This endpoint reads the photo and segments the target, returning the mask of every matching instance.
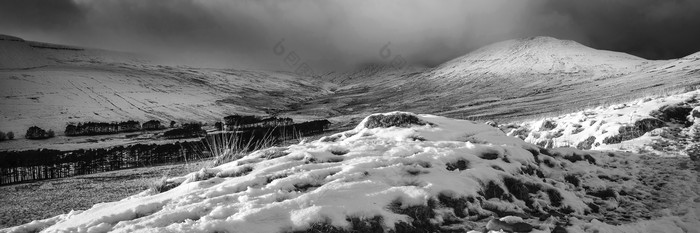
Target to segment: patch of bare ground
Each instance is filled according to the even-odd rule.
[[[206,161],[194,163],[169,165],[122,170],[58,179],[48,180],[5,186],[0,186],[0,228],[5,228],[31,222],[32,220],[43,219],[70,212],[72,210],[82,210],[87,209],[98,203],[117,201],[148,189],[148,185],[165,176],[181,176],[200,169]]]

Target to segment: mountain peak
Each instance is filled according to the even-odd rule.
[[[484,47],[448,62],[435,69],[437,75],[448,74],[462,76],[477,74],[507,75],[530,74],[569,74],[582,73],[601,75],[617,75],[631,72],[641,66],[647,60],[624,53],[594,49],[570,40],[562,40],[551,37],[531,37],[527,38],[509,40],[492,44]]]

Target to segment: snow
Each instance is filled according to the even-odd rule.
[[[435,70],[434,75],[439,76],[461,76],[479,74],[493,74],[498,75],[532,73],[541,74],[564,74],[591,73],[597,76],[618,75],[627,74],[638,71],[647,66],[649,62],[644,59],[623,53],[592,49],[573,41],[556,39],[549,37],[535,37],[531,38],[510,40],[493,44],[479,49],[464,56],[448,62],[440,66]]]
[[[505,125],[501,126],[511,136],[521,136],[527,142],[548,147],[576,147],[591,137],[595,137],[591,144],[590,149],[599,150],[639,152],[644,151],[650,151],[662,156],[673,156],[684,155],[682,149],[670,152],[666,151],[656,151],[650,146],[657,141],[665,139],[663,135],[668,133],[673,128],[679,128],[686,131],[694,129],[695,127],[687,127],[669,123],[668,126],[653,130],[637,138],[612,144],[605,144],[603,139],[619,134],[620,127],[632,125],[639,120],[653,118],[652,112],[659,109],[663,106],[689,102],[697,102],[700,98],[700,90],[661,97],[648,97],[621,104],[612,105],[607,107],[601,106],[559,116],[524,122],[513,125]],[[554,124],[556,127],[545,127],[546,124]]]
[[[622,154],[612,157],[602,154],[589,154],[594,161],[570,161],[566,159],[581,151],[570,149],[547,155],[536,146],[502,133],[498,128],[470,121],[452,119],[431,115],[415,115],[411,113],[391,112],[377,115],[389,116],[396,114],[411,115],[431,124],[384,128],[366,128],[367,117],[354,129],[312,141],[284,147],[274,147],[254,152],[238,160],[212,168],[206,168],[186,176],[170,178],[167,182],[179,184],[176,188],[160,193],[146,191],[120,201],[98,204],[85,211],[78,211],[4,230],[0,232],[23,232],[41,229],[45,232],[282,232],[308,229],[312,224],[321,222],[340,227],[350,228],[348,217],[370,218],[380,216],[384,230],[393,229],[398,223],[410,223],[413,218],[397,210],[417,206],[431,206],[441,194],[451,198],[472,197],[476,202],[466,202],[468,216],[461,220],[455,216],[456,210],[447,203],[440,201],[430,222],[439,225],[450,219],[461,221],[471,221],[494,214],[496,210],[521,214],[501,219],[508,222],[523,221],[536,226],[535,232],[549,232],[556,221],[551,217],[544,221],[533,218],[524,219],[528,206],[521,200],[496,197],[485,199],[486,184],[493,183],[510,195],[510,189],[503,178],[511,177],[540,187],[528,194],[533,201],[533,208],[543,211],[570,211],[575,220],[570,232],[581,232],[593,229],[615,230],[634,229],[653,224],[669,231],[679,227],[700,229],[696,216],[687,214],[683,216],[669,215],[654,222],[641,222],[636,225],[613,226],[585,218],[591,210],[588,205],[595,198],[565,182],[563,176],[577,173],[584,186],[630,190],[634,189],[633,181],[615,182],[600,179],[599,174],[605,174],[610,177],[632,177],[634,172],[594,165],[599,164],[624,166],[620,160],[631,161],[638,157]],[[527,166],[543,173],[541,178],[523,171]],[[557,193],[562,197],[560,207],[552,201]],[[465,166],[458,166],[460,159]]]

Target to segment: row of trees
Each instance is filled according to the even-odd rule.
[[[253,128],[276,127],[281,126],[285,126],[295,124],[291,118],[279,117],[274,116],[265,118],[259,116],[249,115],[230,115],[225,117],[224,118],[224,123],[227,130],[243,130]]]
[[[178,128],[169,130],[163,133],[163,137],[170,139],[183,138],[189,138],[205,136],[206,135],[206,131],[202,129],[202,125],[199,123],[187,123],[185,124],[184,124]]]
[[[25,138],[33,140],[46,139],[54,137],[55,135],[54,131],[50,129],[47,131],[37,126],[33,126],[29,128],[25,134]]]
[[[153,144],[140,144],[107,148],[65,151],[40,149],[41,150],[13,151],[6,151],[0,152],[0,185],[33,180],[59,178],[129,168],[181,162],[194,159],[208,158],[212,155],[209,143],[217,135],[207,135],[201,128],[201,124],[184,124],[179,128],[165,132],[163,136],[184,136],[190,133],[194,133],[198,136],[207,136],[198,141],[180,142],[159,145]],[[330,124],[327,120],[312,121],[282,126],[252,128],[248,130],[226,132],[235,136],[237,145],[230,145],[242,149],[255,149],[246,145],[272,145],[287,139],[319,133],[327,129]]]
[[[0,132],[0,141],[11,140],[15,139],[14,138],[14,133],[10,131],[6,133],[1,131]]]
[[[71,123],[67,125],[64,132],[66,136],[78,136],[99,135],[120,133],[129,132],[133,132],[143,130],[158,130],[164,128],[159,121],[155,120],[148,121],[141,125],[138,121],[131,120],[127,121],[107,123],[101,122]]]
[[[50,150],[45,149],[21,151],[0,151],[0,185],[15,183],[26,181],[58,178],[102,172],[114,170],[181,162],[204,158],[212,154],[202,152],[206,149],[200,141],[192,142],[178,142],[158,145],[154,144],[140,144],[107,148],[68,151]]]

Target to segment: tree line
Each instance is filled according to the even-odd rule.
[[[286,117],[279,117],[273,116],[269,117],[265,117],[250,115],[239,115],[235,114],[224,117],[224,123],[227,130],[240,130],[251,129],[255,128],[268,127],[285,126],[294,124],[293,119]]]
[[[15,139],[14,138],[14,133],[11,131],[10,131],[6,133],[2,131],[0,131],[0,141],[11,140]]]
[[[203,143],[199,141],[192,142],[178,142],[167,144],[138,144],[126,146],[118,146],[110,148],[88,149],[65,151],[45,149],[18,151],[6,151],[0,152],[0,185],[36,180],[59,178],[123,169],[182,162],[195,159],[205,158],[212,155],[204,152]]]
[[[183,162],[189,160],[213,157],[211,143],[216,135],[202,134],[201,125],[197,124],[184,124],[180,129],[187,129],[191,132],[199,132],[199,137],[204,136],[199,141],[179,142],[164,144],[140,144],[94,149],[85,149],[66,151],[43,149],[19,151],[0,151],[0,185],[36,180],[59,178],[114,170]],[[253,150],[256,147],[247,147],[247,145],[272,145],[293,138],[321,133],[329,127],[330,123],[326,119],[281,126],[248,128],[248,130],[225,132],[228,136],[236,137],[234,148]]]
[[[164,128],[159,121],[155,120],[151,120],[146,122],[141,125],[139,121],[130,120],[128,121],[107,123],[105,122],[97,122],[73,123],[69,123],[66,127],[64,132],[66,136],[83,136],[98,135],[122,133],[129,132],[133,132],[143,130],[158,130]]]
[[[198,123],[186,123],[175,129],[172,129],[167,131],[163,133],[163,137],[170,139],[185,138],[191,138],[204,136],[206,135],[206,131],[202,129],[202,124]]]

